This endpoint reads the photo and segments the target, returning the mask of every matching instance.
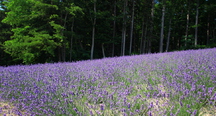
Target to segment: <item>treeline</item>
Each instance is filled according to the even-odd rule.
[[[106,57],[121,56],[135,54],[140,54],[190,49],[216,47],[216,0],[0,0],[0,31],[0,65],[20,64],[21,63],[26,64],[50,62],[54,62],[75,61],[79,60],[101,58]]]

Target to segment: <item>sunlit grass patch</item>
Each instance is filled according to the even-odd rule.
[[[21,116],[27,113],[24,112],[26,111],[22,111],[18,109],[13,105],[15,104],[9,103],[11,102],[1,100],[0,105],[0,116]]]
[[[216,106],[206,106],[202,107],[199,111],[199,113],[200,111],[199,116],[216,116]]]

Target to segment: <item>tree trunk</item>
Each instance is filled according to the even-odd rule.
[[[122,42],[121,51],[121,55],[124,56],[125,54],[125,48],[126,34],[126,12],[127,0],[124,1],[123,14],[123,20],[122,33]]]
[[[143,47],[143,53],[145,53],[146,44],[147,38],[147,34],[148,28],[147,30],[148,25],[146,23],[144,36]]]
[[[208,15],[207,28],[207,40],[206,45],[209,45],[210,32],[210,25],[209,18],[210,20],[210,15]]]
[[[63,54],[63,43],[61,42],[60,41],[61,45],[59,48],[59,56],[60,54],[59,59],[60,57],[59,61],[62,61],[63,56],[62,58]],[[60,25],[63,26],[63,20],[62,22],[63,16],[62,10],[61,13]],[[61,29],[61,34],[62,36],[62,32],[63,32]],[[63,42],[64,42],[64,41],[63,40]]]
[[[66,50],[65,52],[66,47],[65,43],[63,43],[62,52],[62,61],[65,62],[65,57],[66,59],[65,55],[66,57]]]
[[[187,21],[186,26],[185,39],[185,48],[187,46],[188,34],[189,25],[190,13],[190,0],[188,0],[188,4],[187,15]]]
[[[80,46],[81,50],[85,50],[83,46],[82,40],[78,39],[78,42]]]
[[[153,38],[153,29],[154,15],[154,3],[155,5],[154,0],[152,0],[151,6],[152,4],[151,13],[151,17],[150,24],[151,24],[150,28],[151,26],[150,31],[150,38],[148,40],[148,53],[151,53],[151,41]]]
[[[143,52],[143,46],[144,34],[144,20],[143,18],[142,27],[142,32],[141,36],[140,49],[140,54],[144,53]]]
[[[92,40],[91,53],[91,59],[90,57],[91,61],[93,59],[94,47],[95,33],[96,17],[96,0],[94,0],[94,14],[93,25],[92,36]]]
[[[168,52],[169,44],[171,32],[171,23],[172,19],[170,17],[169,23],[169,27],[167,39],[166,50],[166,52]]]
[[[113,28],[113,37],[112,50],[112,58],[114,55],[115,50],[114,52],[115,49],[115,42],[116,28],[116,0],[114,3],[114,15]]]
[[[105,55],[104,47],[104,43],[101,44],[102,50],[103,58],[107,57]]]
[[[160,41],[160,47],[159,52],[162,53],[163,51],[163,43],[164,33],[163,35],[164,31],[164,23],[165,9],[165,5],[163,5],[162,13],[161,24],[161,28]]]
[[[198,23],[199,9],[199,0],[197,0],[196,13],[196,20],[195,27],[196,25],[195,30],[195,46],[197,46],[198,34]]]
[[[145,52],[146,45],[147,35],[147,22],[145,26],[144,24],[144,22],[143,20],[142,27],[142,31],[141,42],[140,46],[141,44],[140,50],[141,48],[140,53],[140,54],[144,54]],[[145,29],[144,30],[144,28],[145,28]]]
[[[64,43],[66,43],[65,39],[63,39],[63,43],[62,52],[62,61],[65,62],[66,56],[66,44]],[[61,33],[62,33],[62,37],[64,35],[63,32],[66,28],[66,22],[68,14],[67,12],[64,19],[64,23],[63,26],[64,28]]]
[[[212,31],[213,35],[212,35],[214,40],[213,41],[214,44],[216,42],[215,37],[216,39],[215,35],[215,31],[216,29],[215,27]]]
[[[58,61],[61,62],[61,47],[58,47]]]
[[[133,2],[132,10],[132,14],[131,25],[130,38],[130,46],[129,55],[131,55],[132,49],[133,33],[134,21],[134,12],[135,0],[131,1]]]
[[[74,17],[73,19],[71,29],[71,33],[72,33],[70,41],[70,63],[72,60],[72,52],[73,42],[73,38],[74,30],[73,32],[74,26]]]

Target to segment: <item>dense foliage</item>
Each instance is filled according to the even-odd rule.
[[[215,30],[216,24],[215,20],[216,14],[216,0],[0,0],[0,61],[0,65],[25,64],[52,62],[69,61],[74,61],[88,59],[94,59],[108,57],[127,55],[149,53],[201,48],[215,47],[216,43]]]
[[[49,63],[43,64],[21,66],[21,65],[5,67],[0,67],[0,76],[1,80],[0,89],[0,98],[6,102],[10,102],[15,105],[13,112],[17,115],[88,115],[162,115],[179,115],[183,116],[198,115],[210,115],[215,116],[216,110],[216,48],[211,49],[193,50],[155,54],[140,55],[111,58],[106,58],[98,60],[90,60],[71,63],[57,63],[53,64]],[[0,111],[2,115],[4,111]]]

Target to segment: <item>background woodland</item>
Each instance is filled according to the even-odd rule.
[[[139,54],[153,53],[192,49],[216,47],[216,0],[0,0],[0,65],[29,64],[52,62],[65,62],[92,59],[97,59],[107,57],[121,56]]]

